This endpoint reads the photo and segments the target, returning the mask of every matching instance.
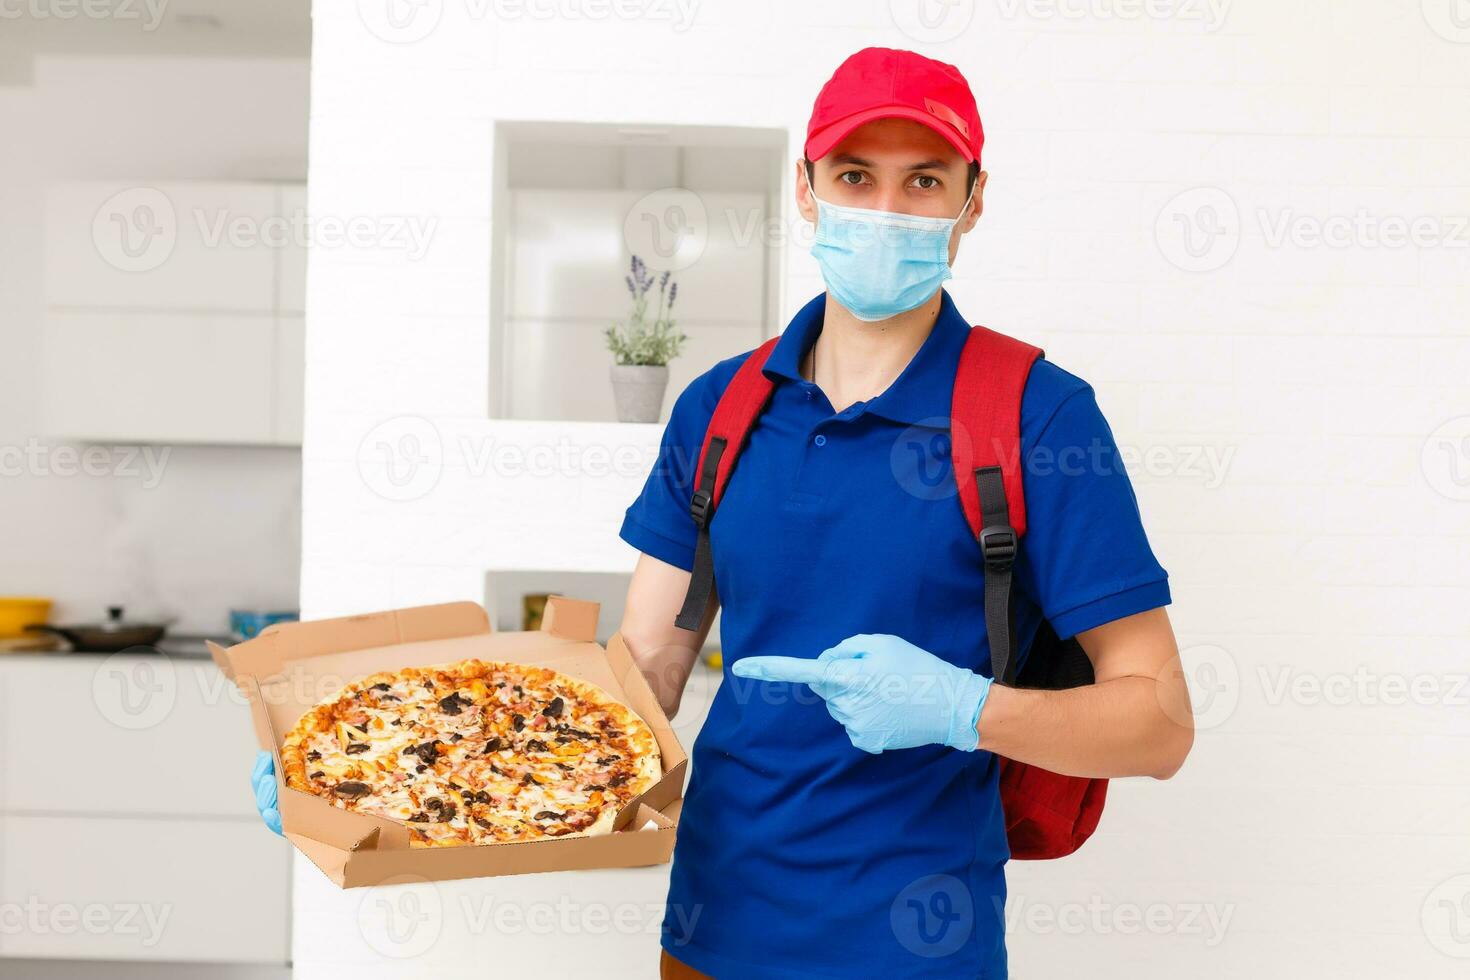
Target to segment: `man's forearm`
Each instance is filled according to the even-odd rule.
[[[690,572],[642,553],[630,581],[620,633],[634,661],[647,680],[667,717],[672,719],[677,711],[689,674],[712,625],[719,602],[711,601],[700,629],[696,631],[679,630],[674,624],[690,581]]]
[[[672,719],[677,713],[687,681],[698,651],[690,646],[664,643],[625,634],[623,639],[635,663],[648,682],[666,716]]]
[[[1066,775],[1107,778],[1134,776],[1170,777],[1180,768],[1192,745],[1193,731],[1187,702],[1181,709],[1170,700],[1179,698],[1174,686],[1147,676],[1125,676],[1088,686],[1061,691],[1043,691],[994,686],[988,696],[977,725],[980,749]]]

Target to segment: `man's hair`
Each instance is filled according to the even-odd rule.
[[[980,171],[979,161],[969,161],[966,191],[968,198],[972,192]],[[809,185],[814,185],[814,162],[809,159],[805,159],[807,174]]]

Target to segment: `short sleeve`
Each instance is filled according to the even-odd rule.
[[[1016,566],[1017,583],[1034,600],[1062,638],[1171,602],[1167,576],[1151,549],[1124,460],[1090,386],[1047,361],[1039,361],[1023,395],[1021,452],[1025,468],[1026,532]]]
[[[689,511],[694,485],[694,474],[706,430],[720,396],[746,354],[720,362],[691,382],[677,398],[662,436],[655,463],[640,494],[626,510],[619,536],[638,551],[685,570],[692,570],[698,531]]]

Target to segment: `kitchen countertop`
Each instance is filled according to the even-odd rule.
[[[162,654],[172,658],[210,660],[210,655],[205,643],[210,640],[226,647],[241,641],[236,637],[224,635],[196,634],[169,634],[152,647],[135,647],[119,652],[139,656]],[[9,657],[79,657],[106,658],[116,654],[102,651],[71,651],[63,641],[59,641],[53,649],[14,650],[0,655],[0,662]]]

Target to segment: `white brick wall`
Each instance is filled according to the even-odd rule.
[[[968,316],[1044,344],[1053,360],[1092,382],[1122,444],[1155,461],[1134,474],[1142,509],[1175,591],[1174,620],[1198,696],[1201,730],[1193,759],[1173,782],[1119,781],[1099,837],[1066,862],[1012,866],[1011,949],[1016,977],[1460,977],[1470,968],[1470,561],[1470,167],[1470,33],[1449,16],[1461,0],[1150,0],[960,0],[920,30],[910,3],[702,0],[686,29],[649,0],[646,17],[579,17],[577,9],[428,0],[406,30],[438,25],[411,44],[380,40],[386,3],[316,3],[309,205],[317,216],[433,215],[440,222],[427,257],[414,263],[390,248],[316,248],[310,270],[303,608],[308,616],[481,594],[484,570],[522,551],[531,526],[548,554],[584,553],[593,565],[628,567],[614,521],[637,477],[589,478],[544,496],[444,462],[445,482],[406,491],[358,459],[406,465],[415,431],[497,438],[506,430],[486,419],[493,122],[512,119],[788,127],[795,156],[814,92],[843,56],[869,43],[913,48],[959,65],[975,87],[988,132],[986,216],[963,247],[951,292]],[[308,867],[298,875],[297,971],[306,980],[353,970],[408,978],[435,964],[544,962],[549,952],[589,965],[605,949],[626,977],[652,976],[655,937],[478,933],[448,923],[430,952],[400,961],[371,952],[350,924],[360,896],[338,896]],[[821,288],[801,245],[786,250],[783,317]],[[527,903],[567,890],[563,879],[530,879],[491,890]],[[570,494],[584,517],[561,527],[532,506]],[[1431,240],[1417,245],[1380,245],[1378,233],[1418,220]],[[1332,246],[1304,236],[1357,218],[1368,219]],[[1223,230],[1203,254],[1189,255],[1184,228]],[[658,901],[661,874],[631,877],[639,901]],[[439,890],[443,902],[486,893],[483,883]]]

